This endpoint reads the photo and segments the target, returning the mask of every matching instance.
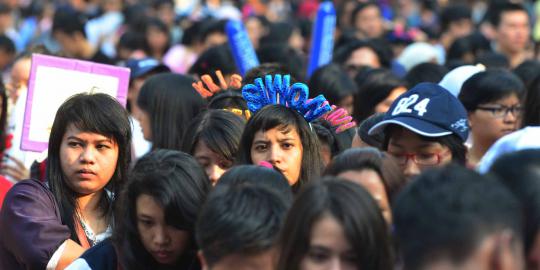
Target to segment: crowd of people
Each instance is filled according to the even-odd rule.
[[[320,0],[26,0],[0,0],[0,157],[0,269],[97,269],[184,269],[188,270],[265,269],[370,269],[379,270],[402,269],[540,269],[540,23],[540,2],[521,0],[334,0],[335,24],[331,61],[307,73],[319,5]],[[20,149],[28,94],[33,54],[44,54],[130,68],[126,107],[115,97],[101,93],[79,93],[65,100],[57,111],[50,132],[47,152],[39,153]],[[226,29],[229,21],[242,21],[259,64],[243,73]]]

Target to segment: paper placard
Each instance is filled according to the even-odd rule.
[[[105,93],[115,97],[125,107],[126,102],[130,71],[128,68],[107,65],[86,61],[36,54],[32,56],[31,74],[30,74],[22,134],[21,149],[29,151],[42,152],[47,149],[50,132],[57,111],[63,102],[73,95],[86,92],[95,93]]]

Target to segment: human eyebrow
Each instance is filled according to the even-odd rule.
[[[267,140],[255,140],[253,143],[253,145],[258,144],[267,144],[270,142]]]
[[[108,143],[112,144],[115,142],[112,139],[108,138],[107,139],[103,139],[97,140],[94,142],[97,144],[104,143]]]
[[[152,219],[154,218],[149,215],[142,213],[140,214],[139,214],[136,216],[140,219]]]
[[[292,138],[284,138],[278,139],[278,142],[282,143],[287,142],[294,142],[295,140],[295,139],[291,137]]]
[[[319,251],[328,252],[330,251],[329,248],[326,247],[321,245],[313,244],[315,245],[312,245],[308,248],[312,251]]]
[[[404,148],[402,145],[397,142],[393,141],[391,141],[390,140],[389,145],[392,145],[393,147],[400,148]]]
[[[75,136],[69,136],[68,135],[67,140],[75,140],[80,142],[84,142],[84,140],[82,140],[82,139]]]
[[[421,143],[419,146],[420,149],[424,150],[436,148],[438,147],[437,143],[431,142],[424,142],[426,143]]]

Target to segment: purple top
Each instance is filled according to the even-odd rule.
[[[42,183],[36,180],[24,180],[13,186],[7,194],[4,201],[3,207],[0,212],[0,269],[36,269],[43,270],[54,253],[64,241],[70,238],[70,231],[68,227],[62,223],[58,207],[50,190]]]

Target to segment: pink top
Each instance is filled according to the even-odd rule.
[[[183,74],[187,74],[187,72],[196,60],[198,56],[194,53],[188,50],[185,46],[181,45],[175,45],[169,49],[163,58],[163,63],[169,67],[173,72]]]

